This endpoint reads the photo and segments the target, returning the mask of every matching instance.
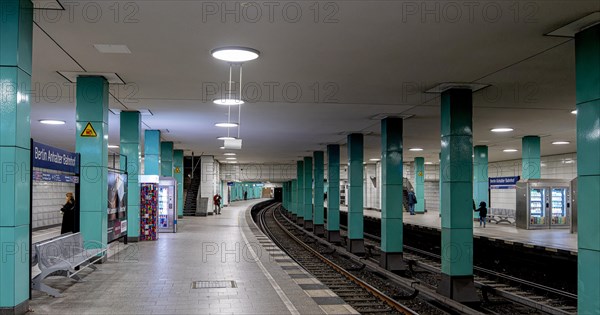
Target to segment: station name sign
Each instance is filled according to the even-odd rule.
[[[75,153],[52,147],[41,143],[33,142],[31,151],[32,157],[33,167],[48,169],[72,173],[79,174],[79,162],[78,155]]]
[[[495,186],[495,188],[500,188],[497,186],[501,186],[503,188],[508,188],[511,186],[515,186],[520,179],[520,176],[514,176],[510,177],[495,177],[489,178],[489,185],[490,187]]]

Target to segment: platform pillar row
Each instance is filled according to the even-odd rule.
[[[127,235],[128,241],[135,242],[139,240],[140,212],[140,189],[138,176],[141,175],[140,169],[141,149],[140,143],[141,135],[141,116],[139,111],[124,111],[120,113],[120,154],[125,156],[127,159],[120,159],[121,169],[126,169],[128,176],[127,204],[128,208],[127,215]]]
[[[297,190],[296,188],[297,193],[296,214],[296,223],[302,226],[304,223],[304,161],[297,161]]]
[[[381,120],[381,146],[382,150],[381,159],[381,177],[382,175],[381,186],[381,249],[380,266],[389,270],[397,271],[406,269],[403,259],[403,196],[400,192],[403,192],[403,122],[402,118],[391,117]]]
[[[357,133],[349,134],[347,139],[348,145],[348,153],[349,165],[348,169],[349,187],[348,225],[348,240],[347,247],[348,251],[357,254],[365,254],[363,228],[364,217],[363,192],[363,178],[364,168],[363,164],[364,156],[364,135]]]
[[[425,211],[424,183],[424,178],[425,172],[424,163],[425,161],[423,157],[414,157],[415,183],[415,195],[417,202],[414,207],[415,207],[415,213],[424,213]]]
[[[297,198],[298,194],[297,189],[297,179],[293,179],[291,182],[291,202],[290,206],[291,214],[292,219],[296,220],[297,214]]]
[[[0,114],[0,160],[2,180],[0,184],[0,241],[2,245],[0,265],[0,314],[23,314],[27,312],[30,286],[29,270],[30,266],[30,231],[30,189],[31,185],[30,140],[30,98],[31,88],[33,28],[33,6],[31,0],[2,0],[0,7],[0,92],[1,99]]]
[[[304,226],[307,230],[312,231],[313,229],[313,157],[304,157],[304,180],[303,178],[304,184]]]
[[[596,25],[575,34],[576,60],[576,69],[577,135],[577,161],[578,187],[577,202],[579,210],[578,215],[578,314],[597,314],[600,309],[600,249],[600,198],[598,194],[600,190],[600,139],[600,25]]]
[[[341,242],[340,227],[339,225],[340,221],[340,146],[337,144],[331,144],[327,146],[328,170],[327,180],[328,178],[327,203],[327,239],[329,242],[338,244]]]
[[[314,227],[314,234],[318,236],[324,236],[324,151],[313,151],[314,167],[314,215],[313,219]]]
[[[488,186],[489,188],[488,169],[488,147],[483,145],[483,146],[474,146],[473,171],[473,199],[475,203],[476,207],[483,201],[489,206],[489,193]],[[474,211],[474,218],[479,218],[479,213]]]
[[[468,89],[453,88],[443,92],[441,96],[441,147],[442,157],[441,161],[442,175],[442,200],[443,208],[441,224],[442,230],[441,250],[442,256],[442,277],[437,291],[443,295],[461,302],[475,302],[479,300],[474,287],[473,272],[473,226],[472,201],[473,195],[472,168],[472,91]]]
[[[541,159],[540,136],[526,136],[522,138],[522,179],[541,179]]]

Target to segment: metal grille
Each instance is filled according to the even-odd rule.
[[[219,288],[237,288],[237,285],[235,281],[229,280],[222,281],[218,280],[219,281],[193,281],[192,284],[192,289],[200,289]]]

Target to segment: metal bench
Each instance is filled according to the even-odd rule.
[[[105,255],[107,250],[106,247],[86,249],[84,248],[83,239],[80,233],[61,235],[61,236],[35,244],[36,259],[41,273],[32,279],[32,283],[33,289],[44,292],[54,297],[62,297],[59,291],[43,283],[44,279],[50,276],[61,276],[80,281],[82,280],[77,274],[87,266],[95,270],[98,268],[92,264],[102,259]],[[84,267],[77,270],[75,270],[79,267]]]
[[[513,209],[495,208],[490,208],[489,210],[488,217],[490,222],[493,222],[497,224],[502,223],[514,224],[515,220],[515,210]]]

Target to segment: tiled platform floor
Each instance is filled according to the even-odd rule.
[[[179,222],[177,234],[161,234],[158,241],[131,243],[121,250],[115,249],[111,258],[96,271],[82,271],[84,281],[79,283],[63,278],[47,279],[47,283],[60,289],[65,297],[53,298],[35,290],[29,307],[37,314],[258,314],[304,314],[351,313],[355,310],[339,304],[322,307],[303,289],[277,261],[293,267],[294,262],[281,256],[271,256],[262,244],[268,245],[264,237],[256,237],[249,227],[245,213],[249,206],[259,201],[255,200],[236,203],[223,209],[222,215],[205,217],[187,217]],[[234,280],[237,288],[192,289],[192,281]],[[307,276],[302,281],[319,284]]]
[[[473,222],[474,236],[483,236],[509,242],[516,242],[551,248],[560,249],[573,252],[577,252],[577,233],[570,234],[569,229],[524,230],[522,229],[517,229],[515,225],[488,223],[485,228],[479,226],[479,222]],[[440,229],[441,225],[441,219],[438,211],[430,211],[424,214],[417,214],[412,216],[405,212],[403,217],[404,223]],[[365,216],[381,219],[381,212],[374,210],[364,209]],[[342,206],[340,210],[347,212],[347,208]]]

